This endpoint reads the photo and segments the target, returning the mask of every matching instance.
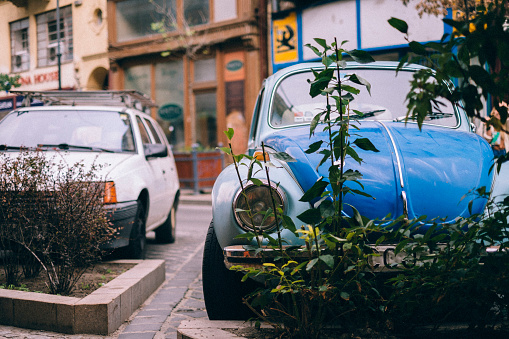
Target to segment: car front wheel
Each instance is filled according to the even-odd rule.
[[[145,221],[145,209],[144,204],[140,201],[138,201],[138,206],[136,216],[133,223],[131,231],[129,240],[129,244],[126,249],[126,257],[133,259],[144,259],[146,247]]]
[[[175,205],[173,205],[167,218],[165,222],[155,230],[155,236],[156,242],[161,243],[172,243],[176,240],[175,234],[176,236],[176,210]]]
[[[209,227],[204,248],[202,271],[203,290],[207,313],[210,320],[246,320],[255,315],[242,303],[242,298],[254,290],[257,286],[255,282],[250,280],[243,282],[241,281],[243,274],[239,272],[231,271],[226,268],[224,264],[223,252],[218,242],[214,229],[213,220]]]

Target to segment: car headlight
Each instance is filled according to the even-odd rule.
[[[252,184],[245,187],[244,192],[240,191],[237,194],[234,200],[233,206],[236,219],[241,228],[246,231],[253,231],[255,226],[258,230],[269,231],[276,227],[276,219],[274,215],[266,217],[266,213],[269,209],[274,210],[272,199],[271,200],[269,191],[271,193],[277,208],[281,208],[284,212],[285,208],[284,203],[285,203],[284,194],[280,188],[275,186],[270,186],[266,183],[259,186]],[[252,211],[250,216],[248,210]],[[280,216],[277,221],[281,221]]]

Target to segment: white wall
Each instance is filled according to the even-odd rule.
[[[337,38],[339,44],[345,40],[350,41],[343,46],[347,49],[355,49],[357,46],[357,35],[356,2],[353,0],[347,0],[338,2],[326,4],[321,6],[313,7],[303,11],[302,16],[302,37],[303,45],[310,44],[317,46],[313,39],[318,38],[326,39],[329,44]],[[309,48],[303,48],[303,58],[306,60],[317,57]]]
[[[387,21],[392,17],[404,20],[409,24],[409,39],[423,42],[427,41],[438,40],[441,38],[444,32],[444,25],[440,17],[425,15],[420,19],[415,8],[416,1],[411,1],[408,6],[404,6],[401,0],[363,0],[360,2],[361,14],[361,36],[362,48],[372,48],[377,47],[407,44],[404,35],[389,25]]]
[[[425,15],[420,19],[415,8],[416,0],[410,2],[409,6],[404,6],[401,0],[360,0],[360,16],[361,44],[360,48],[365,49],[389,46],[397,46],[407,44],[404,35],[389,25],[387,21],[393,16],[406,21],[409,26],[409,39],[423,42],[441,39],[444,32],[444,25],[440,17]],[[344,40],[350,41],[343,46],[347,49],[359,49],[357,35],[357,5],[355,0],[344,0],[309,8],[302,12],[302,32],[303,44],[312,43],[314,38],[324,38],[330,44],[336,36],[339,44]],[[302,55],[305,60],[315,58],[315,54],[305,47]]]

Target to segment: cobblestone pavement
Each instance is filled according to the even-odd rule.
[[[207,318],[203,297],[201,275],[201,266],[204,240],[211,217],[211,206],[202,206],[180,205],[177,217],[177,240],[174,244],[166,245],[156,244],[150,234],[147,249],[147,259],[166,259],[166,280],[163,284],[131,317],[128,322],[124,323],[116,332],[109,336],[79,335],[66,335],[59,333],[23,329],[7,326],[0,326],[0,338],[9,338],[44,339],[48,338],[61,339],[95,338],[142,339],[160,338],[177,339],[177,329],[181,321],[190,319]]]

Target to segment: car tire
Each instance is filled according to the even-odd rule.
[[[254,281],[249,280],[245,282],[241,281],[243,274],[239,272],[231,271],[225,267],[224,262],[223,252],[218,242],[212,221],[208,230],[204,247],[204,251],[202,269],[202,277],[204,297],[207,314],[210,320],[246,320],[255,315],[242,301],[242,298],[256,289],[257,285]]]
[[[167,218],[164,223],[155,230],[155,238],[156,242],[161,243],[171,243],[175,242],[176,236],[176,210],[175,205],[173,205]]]
[[[136,215],[132,227],[129,240],[129,244],[125,250],[126,256],[131,259],[144,259],[145,255],[146,247],[145,218],[145,208],[144,204],[139,200]]]

